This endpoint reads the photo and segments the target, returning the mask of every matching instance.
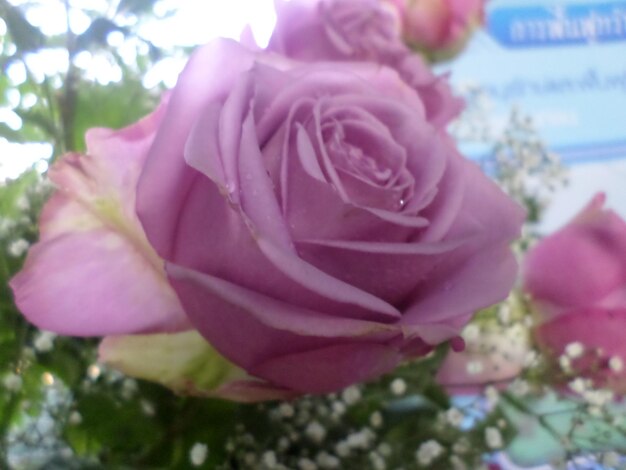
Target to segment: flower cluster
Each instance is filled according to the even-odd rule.
[[[444,127],[459,109],[444,79],[436,76],[404,43],[392,9],[374,0],[279,3],[277,26],[267,50],[248,49],[234,41],[218,40],[196,51],[173,89],[153,114],[123,130],[93,129],[86,134],[87,154],[66,154],[49,171],[57,190],[41,213],[39,242],[30,250],[22,271],[11,281],[18,307],[36,326],[65,335],[107,336],[101,347],[101,359],[133,375],[159,381],[177,390],[250,401],[336,391],[352,384],[371,380],[449,340],[460,349],[459,333],[475,311],[505,298],[516,277],[516,264],[509,244],[518,237],[525,213],[471,162],[461,156]]]

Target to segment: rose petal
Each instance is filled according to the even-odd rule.
[[[517,265],[509,247],[505,244],[487,247],[478,253],[474,253],[465,261],[455,260],[446,260],[446,264],[451,261],[452,265],[442,265],[438,267],[438,272],[433,272],[421,286],[412,304],[405,312],[401,320],[403,325],[412,326],[424,323],[437,322],[457,316],[465,312],[477,310],[486,307],[504,299],[507,295],[514,282],[517,271]]]
[[[177,85],[171,96],[167,112],[147,158],[145,167],[140,177],[137,192],[137,212],[150,242],[164,259],[170,259],[174,250],[182,208],[187,208],[186,201],[190,199],[195,179],[199,173],[187,165],[182,154],[187,139],[194,125],[209,103],[225,99],[236,78],[251,67],[254,61],[254,55],[235,42],[228,40],[216,40],[199,49],[193,54],[181,75]],[[206,75],[210,70],[219,70],[219,73]],[[225,165],[224,170],[228,173]]]
[[[398,365],[402,358],[397,349],[383,344],[357,344],[339,344],[309,351],[299,352],[270,359],[252,368],[251,372],[294,390],[306,393],[327,393],[338,390],[349,385],[370,380],[392,370]]]
[[[170,278],[195,327],[223,354],[250,371],[255,365],[275,357],[337,344],[371,341],[380,342],[399,336],[400,332],[396,328],[376,323],[338,318],[302,309],[216,278],[169,264]]]
[[[353,242],[344,241],[305,240],[298,242],[297,247],[301,257],[325,272],[385,300],[394,305],[400,305],[416,288],[441,261],[443,257],[450,258],[453,250],[461,245],[461,241],[437,244]]]
[[[620,299],[623,295],[623,287],[626,281],[626,223],[613,212],[601,209],[604,202],[604,195],[599,195],[567,226],[541,241],[527,254],[524,264],[524,287],[537,301],[549,304],[557,310],[588,307],[613,303],[613,297]]]
[[[187,327],[188,323],[173,292],[168,285],[163,273],[157,271],[147,258],[132,245],[127,238],[107,229],[93,230],[62,235],[35,245],[30,251],[22,271],[10,281],[17,306],[29,320],[40,328],[67,335],[96,336],[141,332],[174,331]]]

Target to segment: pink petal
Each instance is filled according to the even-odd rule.
[[[37,244],[30,251],[23,269],[11,281],[17,306],[29,320],[40,328],[67,335],[96,336],[141,332],[172,331],[183,329],[188,325],[177,299],[162,273],[126,238],[116,232],[101,228],[86,232],[68,233]]]
[[[287,355],[270,359],[252,368],[250,372],[263,377],[273,382],[303,393],[327,393],[335,391],[352,384],[368,381],[394,369],[402,359],[397,349],[383,344],[367,343],[355,343],[353,344],[340,344]]]

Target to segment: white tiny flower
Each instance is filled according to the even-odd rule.
[[[480,328],[475,324],[468,324],[464,329],[462,333],[462,337],[468,342],[472,342],[476,341],[479,337],[480,333]]]
[[[276,454],[275,452],[270,450],[263,453],[261,459],[264,466],[270,469],[272,469],[278,464]]]
[[[407,389],[407,385],[405,381],[401,378],[397,378],[392,381],[390,385],[390,389],[393,395],[400,396],[405,394]]]
[[[325,451],[321,451],[323,452],[318,453],[316,457],[316,462],[320,468],[329,470],[338,469],[341,467],[341,461],[335,456]]]
[[[602,465],[606,467],[616,467],[621,464],[621,459],[619,454],[613,451],[611,451],[604,454],[602,460]]]
[[[346,441],[349,447],[356,449],[367,449],[370,445],[371,441],[376,437],[373,432],[367,428],[365,428],[360,431],[355,432],[347,436]]]
[[[314,421],[309,423],[305,430],[305,435],[312,441],[319,444],[325,439],[326,435],[326,430],[318,421]]]
[[[386,457],[388,457],[392,454],[392,450],[391,446],[387,443],[384,442],[379,445],[377,449],[380,454]]]
[[[469,444],[466,439],[462,438],[457,441],[456,441],[452,447],[452,451],[453,453],[461,455],[466,454],[469,452],[470,448]]]
[[[22,386],[23,382],[22,377],[14,373],[9,373],[4,377],[3,382],[3,386],[10,392],[16,392],[20,390]]]
[[[121,394],[124,399],[128,399],[132,398],[134,394],[138,391],[138,385],[136,379],[127,378],[123,380]]]
[[[360,390],[357,386],[353,385],[348,387],[342,391],[342,400],[349,406],[356,404],[360,400],[362,395]]]
[[[68,418],[68,422],[72,425],[78,425],[82,423],[82,418],[81,414],[77,411],[72,411],[69,416]]]
[[[499,430],[495,427],[487,427],[485,430],[485,440],[489,448],[494,449],[499,449],[503,446],[503,442],[501,434]]]
[[[317,470],[317,465],[311,460],[307,458],[300,458],[298,461],[298,468],[301,470]]]
[[[484,393],[487,403],[488,407],[491,408],[495,407],[498,403],[500,398],[500,394],[498,390],[493,386],[487,386],[484,391]]]
[[[600,389],[601,390],[587,390],[583,395],[583,399],[589,404],[593,406],[602,407],[611,402],[614,398],[614,394],[612,391]]]
[[[468,470],[466,465],[461,458],[456,455],[452,455],[449,459],[453,470]]]
[[[624,366],[623,361],[620,356],[615,356],[611,357],[608,364],[610,369],[614,372],[620,372],[622,371]]]
[[[446,411],[446,419],[449,424],[455,427],[459,427],[462,423],[464,419],[464,415],[459,409],[455,408],[451,408]]]
[[[87,375],[90,379],[95,380],[97,380],[101,374],[101,372],[102,372],[100,368],[97,364],[93,364],[88,367],[87,371]]]
[[[469,375],[475,375],[479,374],[483,371],[484,367],[482,362],[478,360],[472,360],[474,361],[469,361],[466,366],[466,370]]]
[[[140,401],[140,405],[143,413],[147,416],[154,416],[155,414],[155,410],[154,405],[149,401],[144,399]]]
[[[347,441],[341,441],[337,443],[335,447],[335,451],[339,456],[344,458],[349,456],[351,452],[351,447],[348,443]]]
[[[244,462],[247,466],[251,467],[255,465],[257,461],[257,457],[255,453],[251,452],[247,452],[244,456]]]
[[[16,258],[22,256],[28,249],[30,245],[28,241],[22,238],[10,242],[8,246],[8,251],[9,255]]]
[[[416,454],[416,459],[418,463],[423,466],[429,465],[435,460],[444,452],[444,448],[435,440],[430,440],[421,444]]]
[[[278,410],[281,417],[286,418],[290,418],[294,416],[295,412],[294,407],[289,403],[284,402],[279,405]]]
[[[369,458],[372,466],[374,470],[386,470],[387,467],[384,459],[381,455],[376,452],[372,452],[369,454]]]
[[[530,384],[525,380],[517,378],[510,384],[509,388],[512,393],[518,396],[523,396],[527,395],[530,390]]]
[[[37,351],[42,352],[48,352],[52,350],[56,336],[57,335],[53,333],[48,331],[40,331],[35,340],[33,345]]]
[[[559,364],[562,370],[567,373],[571,372],[571,361],[569,357],[565,355],[563,355],[559,357]]]
[[[334,401],[332,404],[332,413],[338,417],[341,417],[346,411],[346,406],[343,402],[339,401]]]
[[[511,308],[509,304],[505,303],[498,308],[498,317],[501,323],[506,325],[506,324],[510,323],[511,317]]]
[[[525,354],[524,359],[524,367],[528,368],[529,367],[534,366],[538,358],[538,353],[534,350],[530,350]]]
[[[370,425],[375,428],[379,428],[382,426],[383,422],[383,417],[381,412],[379,411],[374,411],[370,416]]]
[[[569,388],[574,392],[578,394],[582,394],[587,390],[587,386],[586,381],[582,378],[579,377],[575,379],[568,383]]]
[[[582,343],[578,342],[572,342],[567,345],[565,349],[565,354],[572,359],[574,359],[578,358],[582,356],[584,352],[584,346]]]
[[[208,454],[208,445],[201,443],[195,443],[190,450],[189,458],[193,466],[197,467],[203,465],[207,458]]]

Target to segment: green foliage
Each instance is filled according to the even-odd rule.
[[[84,134],[88,129],[96,127],[120,128],[138,120],[154,109],[157,102],[157,98],[148,94],[139,81],[131,78],[122,82],[104,86],[93,83],[86,84],[79,89],[75,109],[75,120],[73,149],[81,152],[85,150]]]

